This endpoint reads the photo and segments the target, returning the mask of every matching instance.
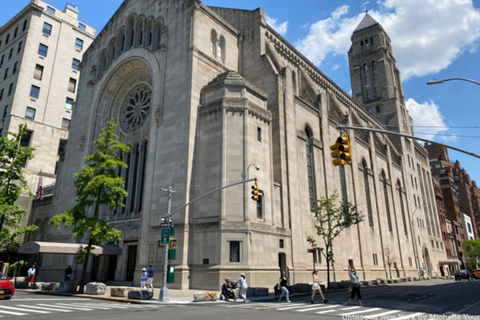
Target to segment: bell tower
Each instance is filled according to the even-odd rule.
[[[355,101],[365,108],[365,110],[387,127],[387,130],[413,135],[413,122],[406,109],[399,70],[397,68],[389,37],[381,25],[370,16],[367,11],[364,17],[351,36],[352,45],[348,53],[352,91],[352,95]]]

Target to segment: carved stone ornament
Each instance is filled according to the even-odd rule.
[[[145,123],[149,117],[152,109],[151,104],[151,88],[145,85],[141,85],[131,90],[124,100],[120,114],[121,120],[121,125],[123,130],[128,133],[133,133],[140,129]]]

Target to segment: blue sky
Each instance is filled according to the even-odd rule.
[[[316,65],[323,72],[347,92],[351,93],[347,54],[350,44],[350,36],[366,11],[385,28],[391,39],[394,54],[402,77],[405,100],[410,114],[414,119],[415,131],[418,136],[456,147],[480,155],[480,86],[464,81],[450,81],[440,85],[426,86],[428,80],[458,77],[480,81],[480,0],[377,0],[373,1],[339,0],[330,1],[314,0],[203,0],[205,5],[254,10],[259,7],[264,8],[268,23]],[[122,0],[70,0],[71,3],[79,5],[80,20],[100,31],[122,2]],[[480,184],[480,159],[449,149],[450,161],[458,160],[474,180]],[[2,25],[28,4],[30,0],[2,1],[0,13],[0,25]],[[48,0],[49,5],[63,10],[67,0]]]

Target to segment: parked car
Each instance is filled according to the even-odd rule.
[[[5,299],[10,299],[13,297],[14,293],[14,285],[10,277],[7,278],[6,276],[1,273],[0,274],[0,298],[2,297]]]
[[[480,279],[480,267],[479,269],[475,269],[474,272],[473,277],[476,279]]]
[[[455,274],[455,280],[458,281],[462,280],[463,279],[472,280],[472,276],[470,272],[471,271],[465,270],[458,270]]]

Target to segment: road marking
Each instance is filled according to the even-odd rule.
[[[13,315],[23,316],[24,315],[28,315],[27,313],[23,313],[10,311],[2,310],[0,308],[0,313],[3,313]]]
[[[22,311],[34,312],[44,314],[48,314],[52,312],[46,311],[35,310],[31,310],[29,309],[25,310],[26,308],[11,307],[5,306],[0,307],[3,309],[9,309],[13,310]]]
[[[349,307],[338,309],[343,311],[344,310],[350,310],[354,309],[361,308],[361,306],[351,306]]]
[[[365,316],[362,318],[367,319],[372,319],[382,317],[389,314],[401,312],[400,310],[392,310],[390,311],[389,311],[377,314]]]
[[[381,310],[381,308],[369,308],[367,309],[362,310],[358,311],[354,311],[349,313],[340,314],[341,316],[354,315],[360,313],[372,312],[373,311]]]
[[[396,316],[395,320],[401,320],[413,318],[418,317],[424,315],[424,313],[415,313],[413,314],[397,317]]]
[[[89,305],[85,304],[81,304],[77,303],[78,304],[72,304],[58,303],[54,305],[60,305],[58,306],[69,308],[71,305],[71,307],[88,308],[93,308],[98,309],[107,310],[111,309],[109,307],[101,306]],[[82,310],[84,309],[79,309]],[[86,310],[88,310],[87,308]]]
[[[93,309],[91,309],[83,307],[78,307],[62,304],[58,303],[56,304],[52,304],[52,306],[59,306],[60,308],[76,310],[85,311],[93,311]]]
[[[316,312],[316,314],[323,314],[337,311],[337,309],[329,309],[331,310],[327,310]]]
[[[287,307],[283,307],[276,309],[276,310],[280,311],[293,309],[305,307],[309,304],[297,304],[299,305],[294,305]]]
[[[337,307],[337,305],[323,305],[325,306],[321,306],[309,308],[299,310],[295,310],[298,312],[313,311],[313,310],[324,309],[330,308]]]
[[[62,312],[72,312],[72,310],[67,310],[55,308],[50,307],[52,306],[47,305],[42,307],[43,306],[31,305],[17,305],[19,306],[28,308],[32,308],[36,309],[45,310],[55,311]]]

